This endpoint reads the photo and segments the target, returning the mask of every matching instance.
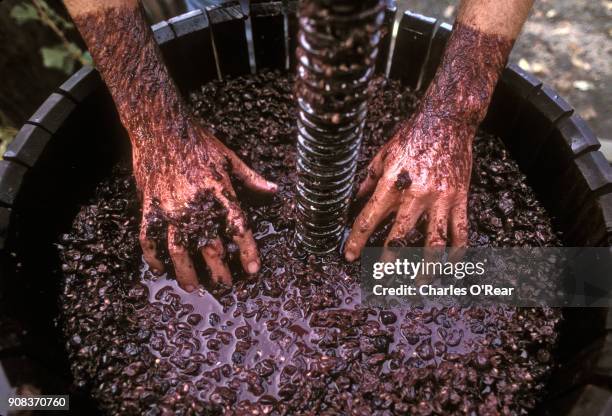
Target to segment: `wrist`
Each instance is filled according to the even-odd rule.
[[[429,120],[438,120],[437,124],[451,125],[466,128],[470,127],[477,128],[484,118],[486,114],[492,93],[485,91],[473,89],[468,85],[465,85],[466,91],[462,91],[451,95],[444,93],[445,88],[441,88],[442,92],[436,89],[428,91],[423,98],[417,111],[421,114],[425,114]]]
[[[163,62],[160,51],[146,22],[142,8],[137,0],[113,0],[114,7],[99,7],[88,12],[75,14],[74,20],[94,59],[95,64],[106,84],[116,105],[122,123],[130,135],[133,145],[137,145],[139,141],[151,142],[151,146],[159,146],[169,139],[178,140],[187,136],[186,129],[192,118],[189,111]]]
[[[431,84],[427,90],[421,102],[421,111],[453,120],[457,123],[477,127],[485,116],[494,90],[512,47],[514,40],[498,35],[484,33],[460,22],[456,22],[441,63]]]

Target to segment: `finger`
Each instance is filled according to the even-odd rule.
[[[238,157],[233,153],[229,156],[232,168],[232,173],[248,188],[254,191],[271,194],[277,192],[278,187],[275,183],[268,181],[256,172],[250,168]]]
[[[345,258],[350,262],[358,258],[369,237],[379,224],[393,209],[394,203],[398,196],[397,189],[396,191],[390,181],[386,180],[380,180],[373,195],[357,218],[354,224],[346,244],[345,251]]]
[[[147,201],[143,206],[143,213],[140,230],[139,239],[140,245],[142,249],[144,259],[153,273],[158,275],[164,272],[164,266],[157,256],[157,245],[155,241],[147,237],[147,234],[149,226],[148,218],[150,211],[150,204]]]
[[[249,227],[243,212],[238,204],[234,190],[226,184],[226,188],[218,195],[218,199],[227,211],[227,220],[229,227],[231,236],[233,240],[240,249],[240,255],[241,263],[245,271],[250,274],[254,274],[258,272],[261,264],[257,247],[253,234]]]
[[[197,275],[192,261],[186,248],[176,242],[177,232],[177,228],[173,225],[169,225],[168,230],[168,248],[170,256],[174,265],[176,278],[180,286],[188,292],[192,292],[197,289],[198,284]]]
[[[451,209],[450,216],[450,227],[451,245],[454,247],[467,247],[468,239],[468,227],[467,202],[466,200],[456,205]]]
[[[367,171],[367,176],[362,182],[357,193],[357,199],[362,198],[371,193],[375,188],[377,183],[383,172],[383,159],[384,149],[381,149],[376,155],[373,159],[368,166]]]
[[[448,205],[441,201],[437,201],[429,211],[429,219],[425,243],[425,247],[445,247],[447,239],[448,217]]]
[[[449,258],[454,262],[460,261],[465,254],[468,243],[468,236],[469,225],[467,211],[467,198],[464,198],[463,201],[456,205],[451,209],[449,223],[450,221],[450,239],[452,247],[450,251]]]
[[[415,226],[420,217],[423,212],[424,208],[423,202],[418,197],[411,197],[408,201],[403,202],[395,219],[394,224],[385,242],[385,246],[388,246],[390,242],[404,238]]]
[[[206,263],[210,270],[211,280],[216,283],[222,283],[229,286],[232,282],[231,273],[225,261],[225,252],[223,244],[219,238],[215,238],[205,246],[201,248],[201,253]]]
[[[428,222],[425,243],[425,247],[423,250],[423,258],[426,263],[431,263],[441,261],[443,257],[447,239],[448,217],[448,206],[444,201],[437,200],[428,212]],[[429,283],[434,276],[433,274],[424,273],[420,278],[420,282]]]

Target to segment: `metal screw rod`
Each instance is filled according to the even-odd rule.
[[[357,161],[367,110],[367,101],[369,93],[369,82],[373,76],[380,36],[380,29],[384,19],[384,0],[302,0],[299,11],[297,98],[299,108],[297,154],[298,181],[297,186],[297,205],[299,221],[297,228],[297,239],[308,252],[316,254],[328,253],[336,249],[341,240],[346,222],[346,215],[352,191]]]

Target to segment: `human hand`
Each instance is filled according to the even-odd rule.
[[[428,220],[425,246],[430,247],[446,246],[449,230],[451,246],[464,247],[468,241],[467,199],[472,163],[472,143],[476,128],[473,122],[460,122],[462,118],[420,109],[410,121],[405,122],[389,142],[381,149],[370,163],[367,176],[360,186],[357,197],[361,198],[374,191],[373,195],[355,221],[345,247],[345,257],[349,262],[358,258],[369,237],[379,224],[391,214],[395,214],[395,220],[384,246],[406,236],[415,226],[422,214],[427,214]]]
[[[67,7],[94,58],[95,64],[112,96],[122,123],[129,135],[132,147],[134,173],[143,204],[140,241],[145,259],[154,272],[163,273],[164,265],[159,258],[159,244],[167,244],[179,284],[187,291],[194,291],[198,285],[195,269],[189,253],[196,250],[201,252],[215,282],[231,283],[231,275],[224,258],[225,252],[220,236],[220,225],[225,225],[226,231],[238,246],[243,267],[249,274],[259,271],[260,262],[255,241],[240,207],[230,180],[230,173],[242,181],[247,188],[268,193],[275,192],[276,186],[253,171],[195,120],[164,64],[162,56],[139,1],[127,0],[101,2],[72,0],[65,0]]]
[[[224,231],[239,247],[242,266],[251,275],[260,269],[260,259],[254,238],[242,211],[230,180],[230,174],[235,175],[246,187],[258,192],[274,193],[277,187],[252,170],[231,151],[195,121],[188,120],[166,129],[152,129],[165,137],[152,141],[134,140],[133,163],[137,186],[142,195],[143,209],[140,238],[144,258],[154,272],[160,273],[164,271],[164,264],[159,258],[159,244],[167,240],[168,251],[173,262],[177,280],[182,288],[189,292],[195,290],[199,284],[190,252],[190,247],[199,251],[208,267],[212,281],[231,285],[231,274],[225,260],[225,251],[220,234]],[[225,231],[219,228],[225,222]],[[165,230],[167,224],[167,233],[161,235]]]

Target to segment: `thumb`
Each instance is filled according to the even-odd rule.
[[[274,183],[265,179],[265,178],[250,168],[238,157],[231,151],[228,156],[231,163],[232,173],[241,180],[246,187],[254,191],[269,194],[273,194],[278,190],[278,186]]]

